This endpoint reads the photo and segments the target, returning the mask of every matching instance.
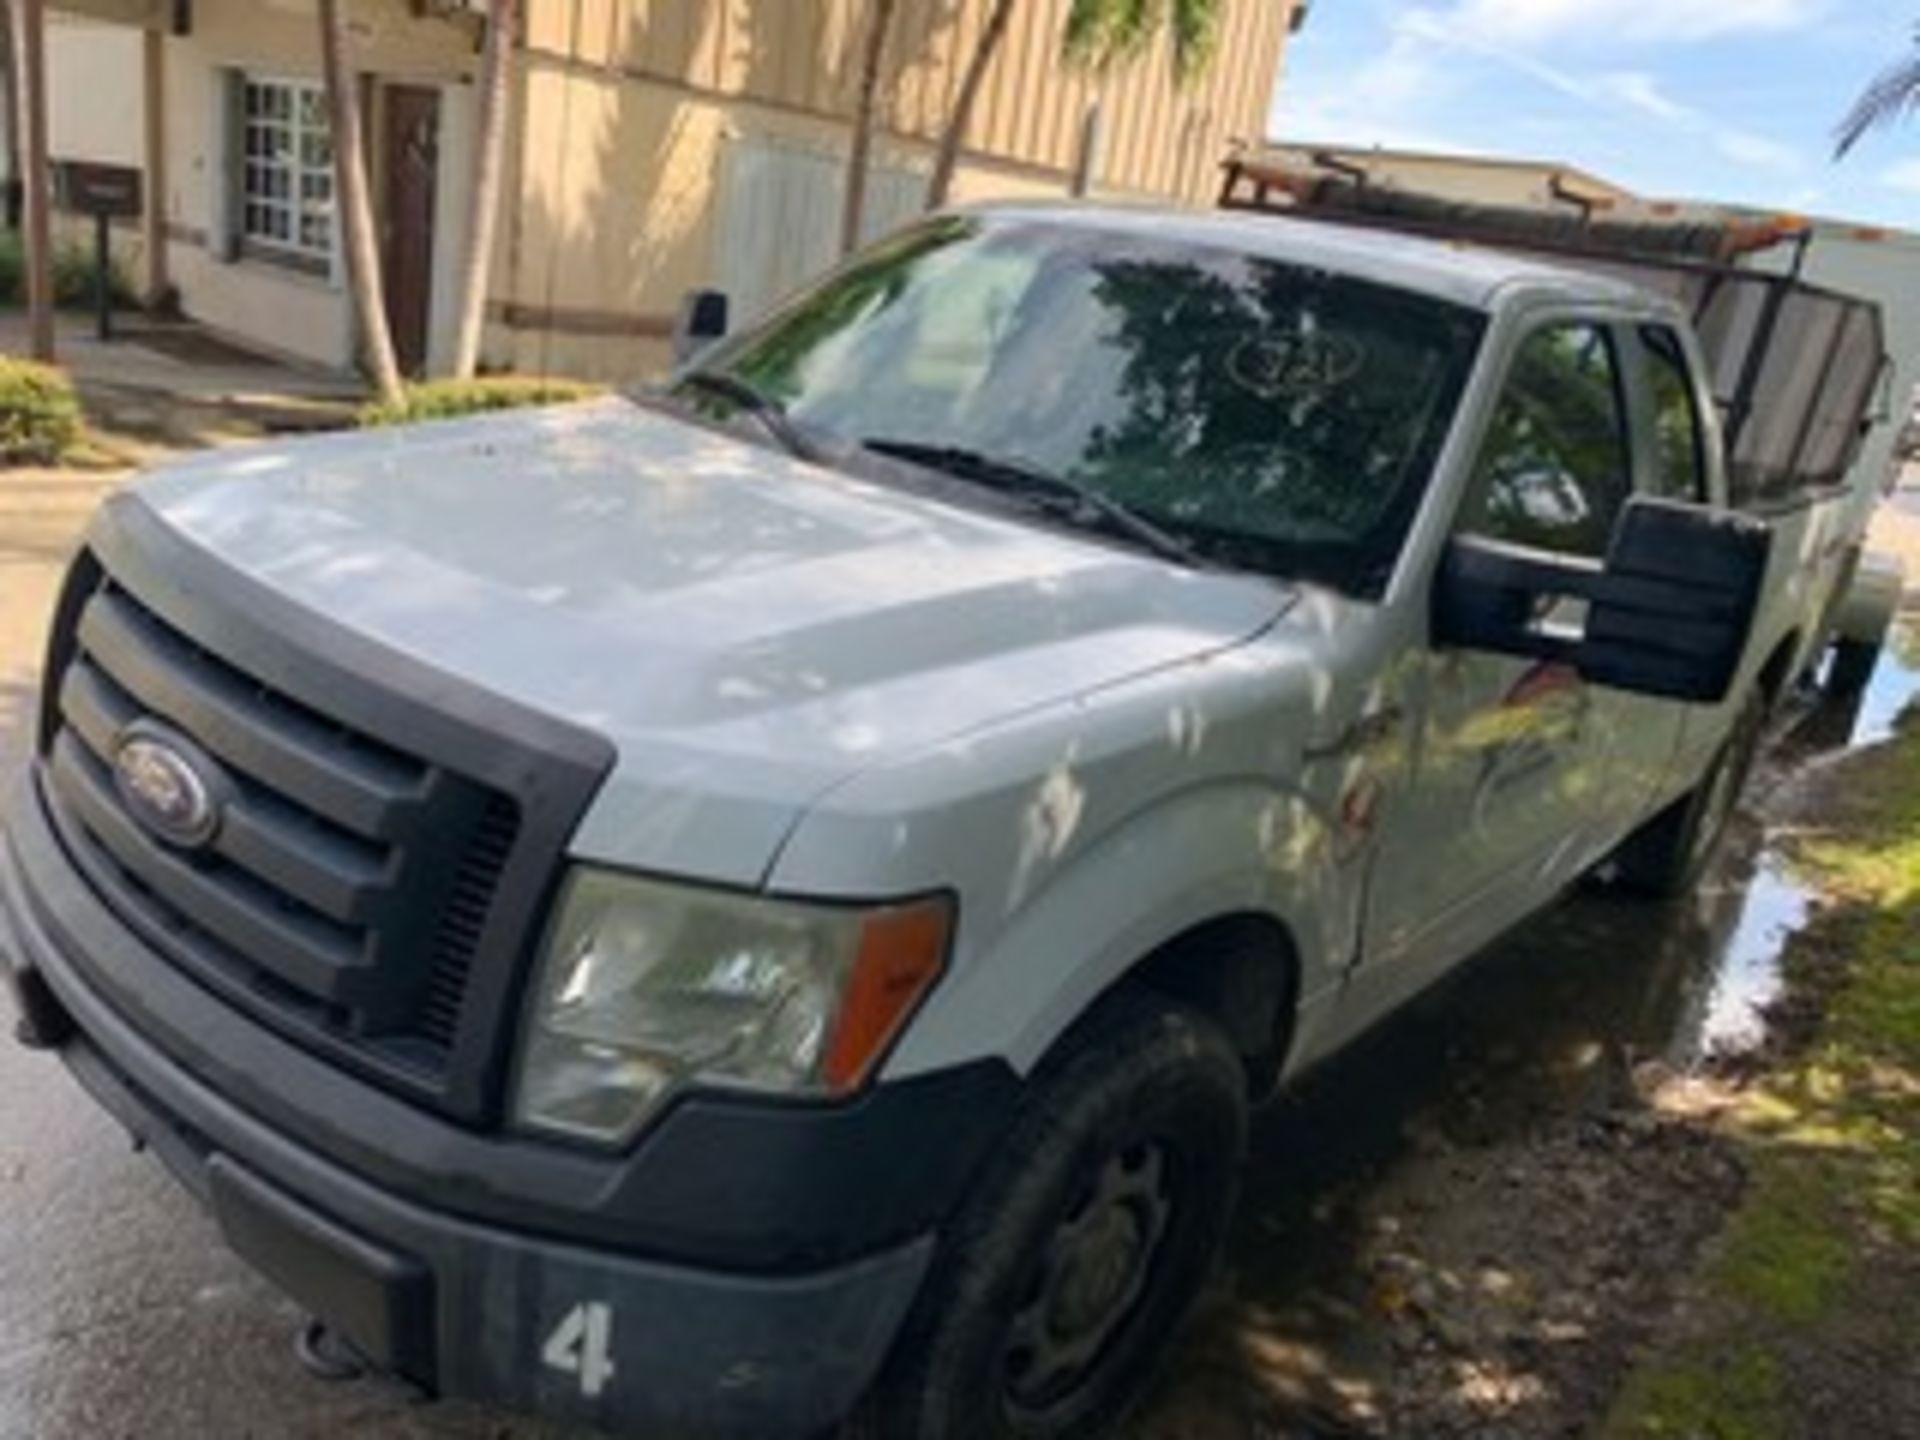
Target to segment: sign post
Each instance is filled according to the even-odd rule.
[[[95,296],[97,337],[102,341],[112,340],[112,306],[113,302],[110,223],[113,218],[137,217],[142,214],[141,172],[136,168],[75,161],[60,161],[56,163],[57,192],[64,209],[93,216],[95,224]]]

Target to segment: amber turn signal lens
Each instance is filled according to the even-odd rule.
[[[937,981],[945,965],[952,926],[952,908],[945,900],[929,900],[875,912],[863,924],[856,960],[820,1074],[825,1086],[834,1093],[847,1093],[860,1085]]]

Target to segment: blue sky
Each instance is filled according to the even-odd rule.
[[[1903,54],[1920,19],[1920,0],[1425,0],[1314,0],[1309,20],[1290,48],[1268,128],[1275,139],[1518,155],[1569,162],[1650,195],[1732,201],[1920,229],[1920,118],[1870,137],[1839,165],[1832,161],[1832,130],[1873,75]]]

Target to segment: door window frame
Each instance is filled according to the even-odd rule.
[[[1618,325],[1624,350],[1630,404],[1635,406],[1635,494],[1702,505],[1712,504],[1713,485],[1712,446],[1719,442],[1709,426],[1709,413],[1704,407],[1699,377],[1677,321],[1651,316],[1625,320]],[[1656,367],[1668,362],[1646,338],[1646,331],[1663,331],[1673,338],[1693,424],[1697,489],[1691,496],[1665,495],[1654,484],[1664,469],[1658,436],[1659,400],[1654,381]]]
[[[1616,412],[1623,427],[1621,453],[1626,466],[1626,499],[1646,494],[1647,458],[1642,452],[1647,431],[1636,406],[1644,402],[1635,398],[1646,386],[1637,368],[1640,360],[1621,332],[1641,322],[1639,317],[1601,309],[1570,307],[1539,310],[1518,323],[1498,362],[1498,372],[1491,393],[1463,455],[1464,477],[1453,500],[1441,544],[1470,532],[1465,528],[1467,507],[1474,500],[1480,465],[1521,353],[1543,331],[1584,325],[1602,333],[1612,358]],[[1552,551],[1488,537],[1554,560],[1577,564],[1605,558]]]

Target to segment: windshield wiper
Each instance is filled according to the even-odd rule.
[[[1017,494],[1044,507],[1051,515],[1128,540],[1166,559],[1190,566],[1204,565],[1202,557],[1190,546],[1120,502],[1083,483],[1017,459],[996,457],[962,447],[883,437],[863,437],[863,449]]]
[[[816,461],[821,457],[815,447],[790,418],[781,402],[747,380],[731,372],[716,370],[692,370],[678,376],[675,386],[704,391],[729,401],[738,409],[750,415],[790,453],[801,459]]]

